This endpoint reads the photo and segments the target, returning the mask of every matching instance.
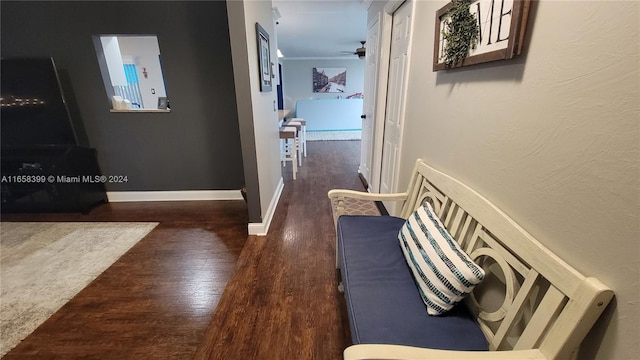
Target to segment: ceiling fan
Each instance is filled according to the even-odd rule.
[[[343,51],[340,53],[347,55],[357,55],[360,59],[364,59],[365,57],[366,49],[364,45],[365,45],[366,41],[360,41],[361,45],[362,46],[358,48],[354,51],[356,52],[350,51]]]

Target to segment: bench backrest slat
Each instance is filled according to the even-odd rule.
[[[561,359],[569,358],[572,350],[579,346],[581,342],[612,298],[613,294],[612,290],[595,278],[588,278],[579,284],[579,289],[573,294],[564,310],[558,317],[553,328],[552,327],[540,346],[541,351],[550,358]],[[566,336],[566,334],[571,334],[571,336]]]
[[[539,346],[542,336],[545,334],[549,327],[555,320],[566,303],[566,297],[554,287],[550,287],[547,293],[540,304],[538,309],[530,320],[529,324],[514,347],[515,350],[533,348]]]
[[[545,247],[508,216],[480,194],[457,180],[437,170],[418,160],[408,189],[408,199],[404,202],[400,215],[406,218],[426,201],[430,201],[446,227],[466,251],[487,270],[492,280],[485,280],[466,301],[472,312],[478,315],[478,321],[493,349],[500,350],[538,348],[551,359],[559,359],[569,356],[578,346],[613,295],[612,291],[595,279],[585,277]]]
[[[512,311],[507,314],[500,325],[493,338],[496,349],[503,349],[509,346],[506,342],[510,333],[518,326],[518,322],[526,315],[527,307],[526,302],[533,296],[537,289],[536,287],[539,277],[538,272],[532,269],[525,275],[525,279],[520,288],[517,295],[513,301],[512,306],[518,310]]]

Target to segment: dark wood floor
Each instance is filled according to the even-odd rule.
[[[296,181],[291,181],[290,169],[284,170],[285,186],[268,235],[264,237],[246,236],[247,214],[243,201],[213,202],[107,204],[86,215],[63,214],[29,215],[5,214],[2,221],[158,221],[160,225],[2,359],[74,359],[81,358],[104,359],[190,359],[194,357],[198,359],[338,359],[349,342],[348,327],[342,310],[343,300],[337,292],[334,264],[335,238],[326,191],[332,188],[364,189],[357,174],[360,145],[359,141],[336,141],[332,142],[309,142],[309,153]]]

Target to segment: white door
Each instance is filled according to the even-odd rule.
[[[375,105],[377,96],[378,58],[379,35],[380,31],[379,26],[379,20],[375,19],[368,26],[366,42],[366,54],[364,94],[362,122],[361,153],[360,167],[359,170],[360,174],[370,183],[371,179],[371,166],[373,157],[373,153],[375,114]]]
[[[408,67],[408,53],[410,44],[411,28],[412,3],[408,0],[393,14],[389,71],[383,141],[380,184],[380,193],[390,193],[396,191],[397,174],[399,167],[401,136],[404,120],[406,91]],[[384,203],[390,214],[396,214],[395,203]]]

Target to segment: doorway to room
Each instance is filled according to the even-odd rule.
[[[278,59],[282,69],[281,80],[283,92],[283,107],[291,112],[289,117],[301,117],[306,120],[308,140],[359,140],[362,127],[361,117],[364,88],[364,47],[362,43],[366,40],[366,23],[367,11],[360,1],[287,1],[273,0],[277,46],[281,55]]]

